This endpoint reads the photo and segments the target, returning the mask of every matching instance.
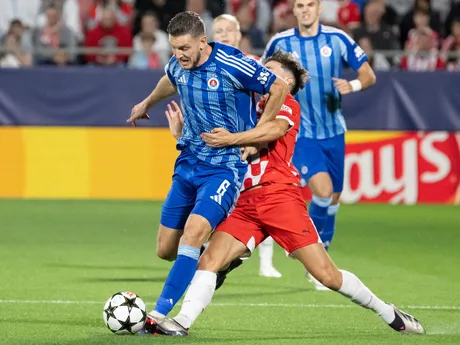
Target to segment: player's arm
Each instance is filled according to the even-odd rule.
[[[279,139],[285,135],[292,125],[288,120],[284,118],[276,118],[275,120],[266,122],[263,124],[259,125],[252,129],[247,131],[236,133],[231,133],[223,128],[215,128],[209,133],[202,133],[201,137],[207,146],[221,148],[219,147],[236,146],[234,145],[243,146],[275,141]]]
[[[285,80],[279,77],[276,77],[268,92],[269,96],[263,113],[257,124],[257,128],[267,122],[274,120],[279,112],[286,98],[289,93],[289,88]]]
[[[357,92],[368,88],[376,83],[376,77],[374,72],[369,63],[366,60],[357,71],[358,75],[357,79],[350,81],[344,80],[346,79],[333,78],[334,82],[334,86],[338,89],[341,94],[344,95],[354,92]]]
[[[371,86],[376,83],[376,75],[368,62],[368,58],[362,48],[356,44],[354,40],[345,33],[336,37],[340,40],[340,46],[342,59],[353,69],[358,72],[358,76],[355,80],[348,81],[344,79],[333,78],[334,84],[338,91],[343,95],[363,90]]]
[[[131,123],[136,127],[136,121],[140,119],[149,119],[147,112],[151,108],[159,102],[176,94],[177,90],[170,80],[170,78],[166,75],[160,79],[155,88],[149,96],[139,103],[133,107],[130,118],[126,122]]]

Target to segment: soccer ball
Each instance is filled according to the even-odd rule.
[[[141,298],[132,292],[118,292],[109,298],[104,307],[103,316],[104,322],[111,331],[116,334],[134,334],[143,329],[146,318],[146,308],[145,304]]]

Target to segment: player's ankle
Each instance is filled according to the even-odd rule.
[[[181,314],[178,314],[177,316],[173,318],[173,319],[183,327],[186,329],[189,329],[193,323],[191,319],[185,315]]]

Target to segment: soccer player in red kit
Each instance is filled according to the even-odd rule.
[[[424,333],[424,329],[415,318],[392,305],[384,302],[374,294],[352,273],[338,269],[328,255],[322,244],[315,227],[308,214],[300,189],[300,177],[291,162],[300,121],[300,107],[293,97],[306,83],[307,73],[294,58],[291,54],[279,51],[266,60],[265,67],[287,81],[291,89],[276,119],[248,131],[240,133],[230,133],[223,129],[215,129],[209,133],[203,133],[202,138],[209,146],[220,147],[239,145],[260,144],[258,155],[252,159],[243,183],[243,190],[232,213],[214,232],[205,251],[199,260],[198,269],[187,291],[179,314],[171,319],[163,319],[147,318],[146,330],[151,333],[176,336],[188,335],[188,330],[200,314],[210,303],[215,290],[217,273],[221,269],[239,257],[250,254],[266,237],[270,236],[294,258],[298,259],[308,271],[325,286],[343,295],[362,307],[373,310],[377,314],[395,331],[407,333]],[[259,102],[259,116],[263,111],[266,97]],[[173,116],[169,114],[168,118],[171,126]]]
[[[212,28],[213,38],[214,41],[226,44],[234,47],[239,48],[242,38],[242,34],[240,30],[240,24],[237,18],[228,14],[222,14],[214,19]],[[260,261],[259,276],[278,278],[282,276],[280,272],[273,266],[274,240],[269,236],[258,248]],[[261,61],[259,57],[246,52],[245,55],[257,61]]]

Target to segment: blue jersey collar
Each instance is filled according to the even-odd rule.
[[[301,35],[299,30],[297,26],[295,29],[295,35],[300,39],[305,40],[309,40],[317,38],[321,33],[322,29],[322,25],[320,24],[318,28],[318,32],[317,35],[309,37],[306,37]]]

